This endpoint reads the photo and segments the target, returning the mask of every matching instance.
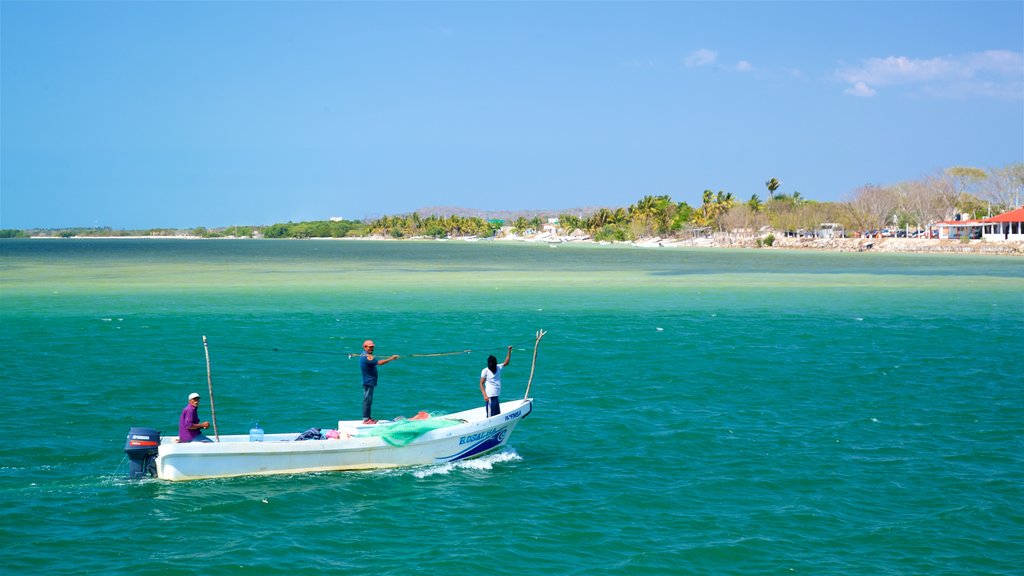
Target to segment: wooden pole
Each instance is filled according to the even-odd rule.
[[[529,394],[536,364],[537,354],[539,345],[541,338],[547,333],[543,330],[539,330],[536,334],[535,346],[534,346],[532,363],[526,392],[524,396],[524,400],[529,398]]]
[[[210,359],[207,340],[207,336],[202,336],[206,360],[207,377],[208,381],[209,398],[211,407],[211,416],[215,433],[216,442],[219,442],[219,434],[217,424],[212,383]]]

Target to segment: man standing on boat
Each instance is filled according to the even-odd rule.
[[[189,395],[187,404],[182,411],[179,421],[179,435],[178,442],[183,443],[196,441],[203,442],[211,442],[211,440],[202,434],[202,430],[209,428],[209,422],[205,421],[199,422],[198,409],[200,398],[198,393],[194,392]]]
[[[501,372],[510,362],[512,346],[508,346],[507,355],[503,363],[499,365],[495,356],[490,355],[487,360],[487,366],[481,371],[480,388],[485,400],[486,406],[486,413],[488,417],[494,416],[500,414]]]
[[[374,390],[377,385],[378,376],[377,367],[385,364],[399,358],[397,354],[384,359],[378,359],[373,356],[374,347],[374,343],[371,339],[363,342],[363,351],[360,355],[360,367],[362,375],[364,392],[362,410],[364,424],[377,424],[376,420],[372,419],[371,414],[371,410]]]

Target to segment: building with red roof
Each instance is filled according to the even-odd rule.
[[[965,219],[946,221],[936,223],[932,226],[937,229],[939,238],[948,239],[981,239],[993,241],[1024,241],[1024,206],[989,218],[981,219]]]
[[[1000,241],[1024,241],[1024,206],[1011,211],[988,218],[982,220],[982,238],[987,240]]]
[[[947,221],[937,222],[932,225],[937,231],[937,237],[941,239],[982,239],[982,219],[957,219]]]

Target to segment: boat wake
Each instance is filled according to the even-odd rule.
[[[477,458],[429,466],[417,469],[411,473],[418,478],[424,478],[437,475],[445,475],[456,471],[465,470],[489,470],[493,469],[494,465],[506,462],[517,461],[522,459],[513,449],[508,449],[496,453],[490,454]]]

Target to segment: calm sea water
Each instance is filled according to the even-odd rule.
[[[1024,259],[1003,257],[811,253],[450,242],[80,240],[0,240],[0,340],[7,415],[0,422],[0,564],[6,573],[73,574],[1019,574],[1024,561],[1024,329]],[[122,448],[129,426],[155,427],[173,435],[188,392],[208,394],[202,336],[209,337],[218,426],[221,434],[244,433],[255,419],[269,432],[298,431],[359,417],[361,394],[357,362],[346,357],[366,338],[376,339],[378,353],[408,356],[382,368],[374,410],[377,418],[478,406],[478,376],[488,354],[516,345],[505,375],[505,399],[523,394],[536,330],[545,329],[534,380],[535,413],[518,428],[504,452],[452,466],[171,483],[127,480]],[[469,349],[472,353],[437,357],[409,356]]]

